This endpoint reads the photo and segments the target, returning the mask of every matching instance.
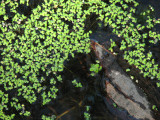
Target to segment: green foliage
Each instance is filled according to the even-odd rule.
[[[89,114],[90,108],[90,106],[86,106],[86,111],[84,112],[84,116],[85,120],[91,120],[90,113]]]
[[[155,106],[157,105],[153,105],[152,108],[154,110],[158,111],[157,107]]]
[[[82,87],[82,84],[81,83],[76,81],[77,80],[73,80],[72,82],[75,87]]]
[[[112,39],[110,39],[111,43],[111,45],[109,49],[112,53],[113,52],[113,48],[117,45],[116,44]]]
[[[53,115],[50,117],[48,117],[44,115],[42,115],[42,120],[55,120],[57,118],[55,117],[57,116]]]
[[[93,0],[88,1],[72,0],[65,1],[63,0],[46,0],[42,1],[39,5],[31,5],[29,0],[20,0],[20,2],[11,0],[2,0],[0,4],[0,48],[1,52],[0,69],[0,84],[1,88],[0,95],[1,102],[0,107],[0,119],[14,119],[15,113],[9,115],[5,114],[12,111],[9,109],[13,108],[17,110],[21,116],[30,116],[31,112],[29,108],[26,107],[25,102],[23,105],[23,101],[25,101],[32,106],[40,98],[42,106],[48,104],[51,100],[56,98],[58,90],[56,87],[56,82],[62,82],[61,72],[64,70],[63,65],[64,61],[68,60],[69,56],[74,57],[75,52],[84,53],[90,53],[90,41],[89,36],[92,31],[85,31],[85,22],[88,16],[94,13],[95,14],[100,15],[98,19],[103,19],[103,16],[99,13],[103,11],[100,6],[103,6],[102,2],[98,0],[97,1]],[[29,13],[25,13],[20,9],[27,9],[26,5],[33,9],[26,11]],[[73,82],[77,87],[81,87],[80,83],[77,84]],[[17,91],[12,95],[10,95],[10,91]]]
[[[29,108],[28,109],[23,101],[27,101],[27,104],[33,105],[39,98],[41,101],[41,106],[48,104],[51,100],[56,98],[58,90],[56,87],[56,82],[62,82],[61,72],[63,71],[64,67],[63,63],[71,56],[74,57],[75,52],[84,53],[90,53],[90,41],[89,36],[92,31],[85,31],[87,18],[92,14],[98,15],[98,19],[102,21],[104,20],[105,25],[108,25],[113,28],[114,33],[123,38],[120,49],[124,51],[124,59],[128,60],[129,64],[133,64],[142,71],[145,77],[157,78],[160,81],[160,71],[152,56],[152,52],[145,52],[146,40],[151,44],[156,44],[160,38],[160,34],[158,34],[152,30],[155,24],[159,23],[160,21],[153,19],[149,15],[153,9],[151,7],[147,10],[143,11],[141,15],[145,18],[145,25],[141,24],[136,17],[136,8],[139,4],[134,0],[126,0],[122,1],[118,0],[109,0],[108,5],[100,0],[91,0],[87,1],[73,0],[44,0],[39,4],[32,6],[29,0],[20,0],[18,3],[17,0],[2,0],[0,3],[0,77],[0,102],[1,100],[0,109],[0,119],[14,119],[16,113],[12,113],[12,108],[18,111],[20,116],[30,116],[31,112]],[[90,70],[93,76],[97,74],[102,69],[98,62],[97,64],[92,64]],[[25,6],[30,6],[31,10],[27,13],[20,12],[20,9]],[[81,84],[73,80],[73,84],[78,87],[81,87]],[[146,33],[141,32],[146,29],[150,31]],[[42,116],[43,119],[51,119],[48,117]],[[112,43],[111,50],[116,44]],[[158,82],[157,84],[158,88],[160,86]],[[10,115],[6,113],[11,112]],[[148,41],[148,35],[150,39]],[[12,91],[14,94],[11,95]]]
[[[116,109],[117,106],[116,102],[115,104],[114,102],[113,105]]]
[[[99,64],[99,61],[97,59],[96,64],[91,64],[90,70],[91,72],[91,76],[95,76],[102,68]]]
[[[126,72],[129,72],[130,71],[129,67],[127,70],[126,68]]]
[[[139,6],[139,4],[134,0],[127,0],[123,1],[117,0],[110,0],[108,4],[104,9],[105,13],[104,22],[105,22],[105,26],[109,25],[113,29],[113,33],[117,34],[118,36],[122,38],[120,49],[124,51],[124,59],[126,59],[130,65],[134,65],[139,69],[141,70],[141,73],[143,73],[144,77],[149,77],[153,79],[155,78],[159,80],[160,80],[160,71],[157,64],[156,65],[154,59],[152,56],[152,52],[147,52],[146,49],[146,43],[150,43],[152,45],[156,44],[160,39],[160,34],[157,33],[153,31],[153,28],[157,22],[158,23],[160,22],[151,16],[154,10],[151,6],[144,10],[139,10],[141,12],[139,16],[144,18],[140,20],[137,15]],[[149,32],[143,32],[144,30]],[[157,86],[159,86],[159,83],[157,83]]]
[[[160,87],[160,82],[155,83],[157,84],[157,87]]]

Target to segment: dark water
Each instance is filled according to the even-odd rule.
[[[160,0],[137,0],[138,2],[144,6],[146,6],[150,5],[154,8],[155,12],[155,16],[157,20],[158,19],[160,18]],[[160,24],[157,24],[155,27],[158,32],[160,33]]]

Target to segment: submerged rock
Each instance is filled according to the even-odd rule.
[[[115,56],[100,45],[94,41],[93,40],[91,44],[96,56],[99,60],[100,61],[102,66],[105,70],[105,77],[108,78],[109,78],[109,83],[107,80],[106,84],[105,89],[110,100],[111,100],[118,105],[118,107],[122,108],[128,112],[121,111],[120,113],[121,113],[120,115],[118,110],[117,115],[117,116],[125,120],[133,119],[154,120],[150,107],[150,104],[147,99],[145,95],[141,90],[141,89],[136,86],[131,79],[123,70],[116,61],[116,56]],[[113,112],[113,108],[109,107],[109,104],[107,103],[108,106],[107,106],[110,111]],[[129,119],[129,115],[131,116]]]

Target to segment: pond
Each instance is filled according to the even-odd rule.
[[[130,95],[132,91],[128,91],[127,87],[129,88],[131,87],[131,83],[128,84],[122,80],[117,79],[122,85],[123,83],[127,90],[120,89],[112,82],[106,76],[106,71],[111,69],[100,62],[102,69],[98,73],[93,75],[90,69],[93,64],[97,64],[97,60],[101,61],[105,60],[105,56],[109,54],[106,52],[102,53],[100,59],[98,57],[101,55],[97,55],[92,46],[92,40],[94,42],[108,51],[110,44],[110,39],[116,42],[117,46],[114,48],[114,52],[116,52],[116,63],[123,72],[121,72],[122,74],[119,73],[119,77],[124,74],[127,76],[132,76],[136,77],[131,81],[137,88],[135,89],[140,89],[143,94],[145,93],[144,98],[146,97],[151,105],[157,104],[156,105],[160,106],[160,89],[156,85],[156,81],[149,78],[144,78],[138,69],[134,66],[129,65],[127,61],[123,59],[123,52],[119,50],[120,42],[123,39],[112,33],[112,29],[109,27],[104,27],[103,22],[95,21],[99,23],[95,23],[94,14],[91,20],[93,26],[89,26],[93,32],[90,36],[92,49],[91,53],[87,54],[82,54],[76,53],[74,58],[70,57],[70,61],[65,61],[64,66],[64,71],[57,74],[61,74],[64,82],[57,82],[56,86],[59,90],[57,94],[57,98],[53,100],[48,104],[44,106],[41,106],[42,101],[39,99],[34,103],[32,105],[27,102],[24,98],[20,97],[18,98],[23,99],[27,109],[31,110],[31,117],[16,116],[16,119],[25,119],[30,120],[41,119],[41,115],[44,114],[47,116],[51,116],[54,118],[55,114],[59,120],[83,120],[85,115],[89,117],[90,116],[92,120],[139,120],[129,114],[123,107],[119,106],[121,101],[123,104],[123,100],[129,101],[130,104],[133,96],[129,96],[125,95],[130,92]],[[158,43],[147,50],[151,50],[155,58],[155,62],[160,65],[160,42],[156,42]],[[158,19],[160,16],[158,9],[160,4],[156,0],[150,1],[145,0],[144,4],[151,4],[155,6],[156,12],[155,14]],[[160,118],[160,113],[155,110],[152,112],[156,118]],[[121,100],[119,100],[112,96],[115,93],[121,97]],[[145,107],[141,104],[134,101],[131,103],[142,105],[140,106],[144,111]],[[14,91],[9,91],[11,97],[17,93],[13,90]],[[31,11],[28,13],[26,13],[26,10],[22,10],[20,13],[24,12],[24,14],[29,15]],[[19,114],[15,109],[11,109],[12,114],[13,112]],[[160,26],[154,27],[160,32]],[[128,67],[131,70],[128,72],[124,72]],[[77,84],[73,82],[74,80],[79,83],[77,88],[76,86]],[[110,98],[109,94],[114,91]],[[125,99],[122,99],[122,95],[125,96]],[[110,87],[110,92],[106,86]],[[6,110],[5,113],[10,114]],[[30,8],[26,7],[27,11]],[[114,73],[110,78],[114,75],[117,76]],[[99,28],[98,24],[101,26]],[[1,61],[1,55],[0,58]]]

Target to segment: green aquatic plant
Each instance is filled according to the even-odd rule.
[[[73,80],[72,82],[75,87],[82,87],[82,85],[79,81],[78,83],[77,80]]]
[[[81,53],[90,53],[90,42],[89,35],[92,33],[86,29],[86,22],[89,18],[90,15],[98,15],[97,19],[104,22],[105,26],[110,26],[115,34],[122,38],[120,49],[124,51],[124,57],[131,65],[135,65],[141,72],[146,77],[154,78],[160,80],[160,71],[158,66],[154,60],[151,51],[146,51],[146,44],[149,43],[153,45],[159,41],[160,35],[153,30],[154,25],[160,23],[160,20],[156,20],[149,16],[153,8],[150,8],[141,14],[146,22],[142,24],[137,17],[136,10],[138,3],[134,0],[126,0],[122,1],[118,0],[110,0],[106,3],[100,0],[82,0],[84,1],[76,0],[37,0],[37,3],[32,4],[32,0],[1,0],[0,5],[0,98],[1,102],[0,107],[0,119],[16,119],[16,115],[21,119],[32,114],[30,108],[26,105],[34,105],[39,99],[41,102],[41,106],[48,104],[51,100],[56,99],[58,90],[56,87],[56,83],[63,81],[61,73],[64,69],[64,62],[75,55],[76,52]],[[93,76],[97,74],[102,69],[98,62],[95,64],[91,65],[90,71]],[[42,114],[42,119],[50,119],[52,118]],[[73,84],[78,87],[82,85],[74,81]],[[111,50],[112,50],[116,43],[112,43]],[[157,81],[157,85],[159,88],[160,84]],[[15,110],[19,114],[14,113]],[[149,32],[142,32],[147,31]]]
[[[112,39],[110,39],[111,43],[111,45],[109,49],[112,53],[113,52],[113,48],[117,45],[116,44]]]
[[[147,51],[146,48],[147,48],[146,44],[150,43],[152,45],[156,44],[160,39],[160,34],[153,30],[153,27],[160,21],[153,18],[153,17],[151,13],[153,13],[154,9],[150,6],[146,9],[140,12],[143,12],[138,16],[142,15],[144,19],[142,20],[145,21],[145,24],[141,24],[141,22],[139,18],[138,19],[137,11],[139,7],[139,3],[134,0],[127,0],[123,1],[117,0],[109,0],[109,1],[108,5],[104,8],[105,14],[104,20],[105,26],[110,26],[113,30],[113,34],[114,32],[117,36],[122,38],[121,42],[120,50],[124,51],[124,59],[127,60],[130,65],[135,65],[136,67],[137,68],[141,70],[141,73],[143,73],[144,77],[151,77],[149,78],[160,80],[160,71],[157,64],[155,62],[151,51]],[[157,82],[157,86],[159,86],[159,82]],[[142,32],[145,31],[147,32]]]
[[[85,120],[91,120],[91,117],[89,112],[90,110],[90,106],[86,106],[86,111],[84,112],[84,116]]]
[[[115,104],[114,102],[113,105],[116,109],[117,106],[116,102]]]
[[[155,106],[157,105],[153,105],[152,108],[154,110],[158,111],[157,107]]]
[[[90,70],[91,72],[91,76],[96,76],[94,75],[98,74],[99,70],[100,72],[102,68],[102,65],[101,67],[99,63],[100,63],[97,59],[96,64],[91,64]]]
[[[26,106],[35,104],[39,99],[41,102],[41,106],[48,104],[51,100],[56,99],[57,94],[58,90],[56,87],[56,82],[63,82],[61,74],[64,68],[64,62],[70,59],[70,57],[74,57],[75,52],[82,53],[90,53],[90,41],[89,36],[92,31],[85,31],[85,24],[87,19],[91,14],[100,15],[100,10],[102,5],[101,1],[96,1],[92,0],[88,1],[72,0],[38,0],[37,3],[32,4],[32,0],[19,0],[21,1],[13,0],[0,1],[0,52],[1,56],[0,61],[0,98],[1,102],[0,107],[0,119],[16,119],[16,116],[23,117],[32,115],[31,108]],[[74,80],[73,82],[77,87],[81,87],[81,84],[76,84]],[[16,114],[12,111],[16,111],[20,114]],[[43,116],[44,119],[49,119],[47,118]],[[103,17],[99,16],[101,19]]]
[[[56,116],[54,115],[50,116],[52,117],[48,116],[50,117],[43,115],[42,116],[42,120],[56,120]]]

